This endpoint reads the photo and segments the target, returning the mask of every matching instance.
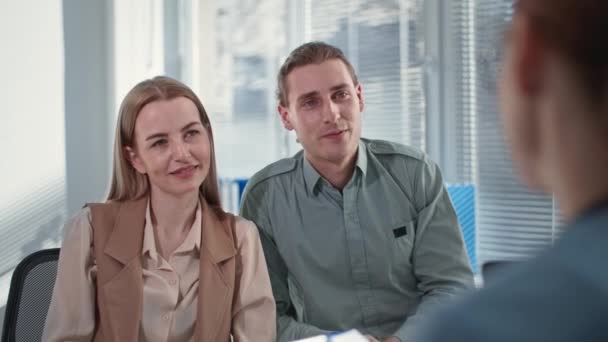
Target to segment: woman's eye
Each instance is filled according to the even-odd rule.
[[[194,130],[190,130],[186,132],[186,136],[189,137],[194,136],[200,134],[200,131],[198,130],[192,129]]]
[[[168,142],[164,139],[158,139],[160,140],[156,140],[151,146],[152,147],[159,147],[164,145]]]

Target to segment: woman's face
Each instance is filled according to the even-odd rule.
[[[503,62],[500,75],[498,76],[499,102],[502,121],[506,138],[511,150],[513,161],[521,179],[529,186],[535,188],[541,188],[542,178],[540,174],[542,159],[540,136],[541,135],[538,108],[538,97],[531,85],[535,82],[533,74],[530,70],[534,67],[531,45],[529,31],[530,27],[520,20],[525,19],[515,15],[511,29],[507,33],[504,50]]]
[[[158,195],[162,194],[177,197],[198,193],[200,186],[208,175],[210,164],[210,136],[201,122],[198,110],[192,101],[184,97],[178,97],[170,100],[163,100],[152,102],[143,107],[137,117],[135,125],[135,147],[127,147],[127,152],[135,169],[148,177],[152,194]]]

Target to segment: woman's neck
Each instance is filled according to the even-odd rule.
[[[607,115],[584,110],[585,106],[580,105],[575,108],[569,108],[564,105],[568,110],[558,121],[551,124],[558,128],[552,138],[554,147],[549,153],[554,161],[546,173],[553,184],[552,189],[559,204],[561,213],[565,220],[569,222],[608,197],[608,128],[590,119]]]
[[[555,196],[559,204],[561,213],[566,221],[570,222],[602,201],[608,200],[608,157],[605,157],[608,144],[604,149],[595,152],[589,151],[589,154],[584,157],[580,157],[575,161],[578,165],[574,166],[571,165],[563,166],[564,170],[560,172],[562,178],[559,184],[555,188]]]
[[[180,235],[189,231],[194,221],[199,200],[199,196],[198,192],[177,197],[169,194],[152,191],[150,198],[151,214],[153,226],[165,236]]]

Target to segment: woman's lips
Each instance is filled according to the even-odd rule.
[[[172,172],[169,173],[180,178],[189,178],[193,175],[195,171],[198,166],[189,166],[181,168]]]

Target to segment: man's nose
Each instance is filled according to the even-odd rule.
[[[324,114],[324,122],[331,123],[335,122],[338,118],[340,115],[340,110],[339,106],[335,102],[330,100],[331,101],[328,101],[323,112]]]

